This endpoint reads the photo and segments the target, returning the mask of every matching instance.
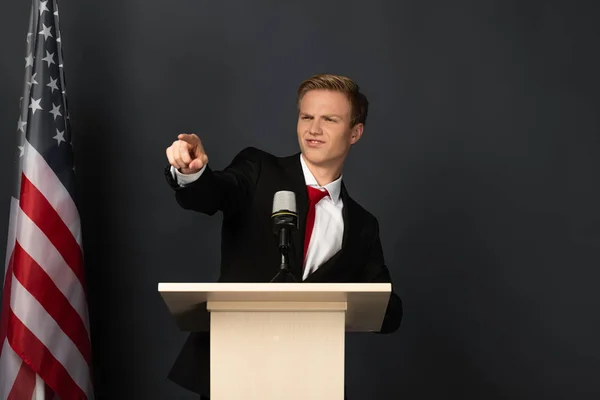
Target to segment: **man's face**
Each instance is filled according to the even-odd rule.
[[[341,167],[352,144],[359,140],[363,130],[363,124],[351,125],[352,110],[350,102],[344,93],[325,90],[311,90],[305,94],[299,104],[299,114],[297,126],[297,131],[300,148],[306,160],[313,165],[335,168]]]

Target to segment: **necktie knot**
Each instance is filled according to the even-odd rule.
[[[329,195],[328,191],[325,189],[321,190],[311,186],[307,186],[309,201],[311,205],[315,205],[316,204],[323,198]]]

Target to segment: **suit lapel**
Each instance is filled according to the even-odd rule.
[[[341,194],[343,205],[342,214],[344,225],[343,235],[341,249],[327,261],[323,264],[315,271],[307,277],[306,281],[318,282],[319,281],[327,281],[326,276],[334,269],[338,267],[344,267],[348,260],[348,255],[352,253],[352,249],[358,248],[358,244],[357,240],[360,235],[356,221],[357,214],[354,203],[350,198],[346,190],[344,183],[342,181]]]
[[[306,220],[308,209],[308,196],[300,159],[300,153],[280,159],[284,171],[285,187],[295,193],[298,218],[298,229],[292,233],[292,245],[290,251],[290,269],[298,282],[302,282],[304,242]],[[307,277],[306,281],[327,281],[326,277],[329,272],[337,267],[344,267],[353,248],[358,248],[359,243],[360,231],[358,222],[359,214],[355,204],[350,197],[343,182],[340,193],[343,203],[342,215],[344,223],[344,228],[341,249],[314,272]]]

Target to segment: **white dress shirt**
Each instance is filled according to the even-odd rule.
[[[319,189],[326,189],[329,194],[316,204],[315,211],[315,218],[312,235],[308,248],[304,267],[303,280],[310,274],[317,270],[319,266],[326,262],[341,249],[344,227],[343,217],[342,213],[343,207],[343,202],[341,198],[341,186],[342,176],[330,183],[324,186],[319,186],[316,180],[306,164],[304,158],[300,154],[300,159],[305,182],[306,186],[312,186]],[[193,174],[183,174],[173,167],[171,167],[171,172],[180,186],[184,186],[198,179],[204,171],[206,167],[205,165],[201,170]]]
[[[325,189],[330,193],[315,205],[315,219],[312,234],[308,248],[304,267],[303,280],[311,273],[317,270],[319,266],[327,261],[341,249],[342,243],[344,225],[342,213],[343,205],[341,197],[341,185],[342,177],[322,187],[318,185],[316,180],[301,155],[300,158],[305,181],[306,185],[314,187],[318,189]]]

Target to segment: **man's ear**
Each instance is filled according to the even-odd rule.
[[[352,128],[351,135],[351,139],[350,144],[355,144],[362,136],[364,128],[364,126],[362,123],[358,123]]]

